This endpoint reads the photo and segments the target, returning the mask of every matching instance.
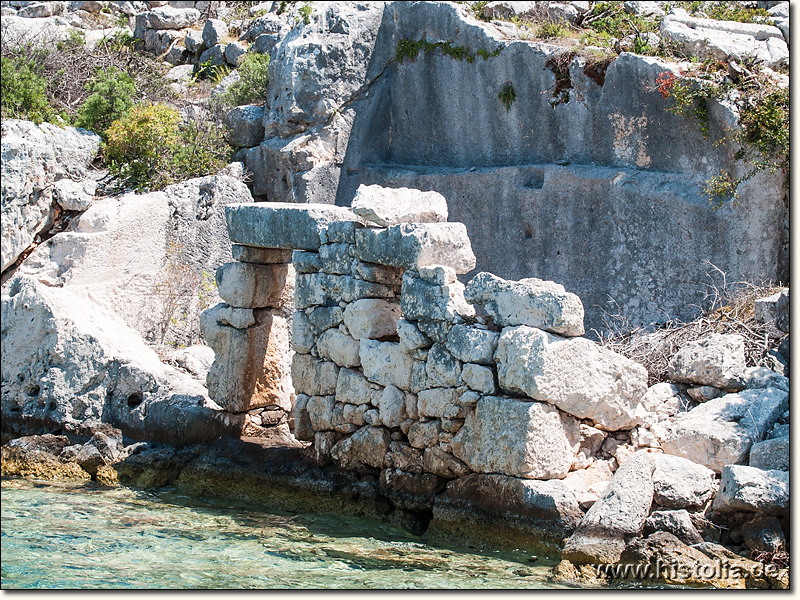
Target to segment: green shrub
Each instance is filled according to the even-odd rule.
[[[113,121],[120,119],[134,104],[134,98],[137,91],[134,81],[128,73],[115,67],[111,67],[98,71],[85,87],[91,94],[79,109],[75,125],[81,127],[95,131],[105,138],[105,133]]]
[[[269,79],[268,78],[269,54],[247,53],[240,62],[238,68],[240,80],[232,85],[222,98],[223,103],[230,106],[238,106],[250,104],[262,104],[266,102]]]
[[[111,173],[140,189],[158,189],[175,182],[216,172],[226,164],[230,157],[231,147],[224,141],[224,129],[214,121],[205,121],[199,118],[184,124],[177,109],[161,104],[135,105],[121,118],[113,122],[107,130],[105,154]]]
[[[498,97],[504,105],[508,112],[516,99],[516,92],[512,82],[506,82],[498,95]]]
[[[54,112],[48,101],[47,92],[47,81],[38,73],[34,62],[21,57],[13,58],[3,56],[1,65],[2,73],[0,88],[2,117],[24,119],[40,123],[53,117]]]
[[[177,110],[166,105],[153,104],[135,106],[121,118],[113,122],[106,131],[107,139],[105,153],[111,172],[136,184],[138,188],[152,187],[159,188],[171,182],[170,165],[173,148],[179,143],[181,118]]]

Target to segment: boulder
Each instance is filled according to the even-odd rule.
[[[218,292],[221,298],[232,306],[239,308],[260,308],[281,306],[289,268],[284,264],[262,265],[237,261],[222,265],[217,269],[215,277]]]
[[[397,335],[397,323],[401,315],[400,305],[379,299],[360,299],[348,305],[344,311],[343,318],[349,332],[356,339],[366,338],[373,339],[378,339],[388,336]]]
[[[648,388],[640,400],[637,412],[642,418],[641,420],[643,425],[649,426],[655,423],[665,420],[679,412],[686,401],[682,394],[683,390],[680,386],[664,382],[660,382]]]
[[[446,348],[454,357],[463,362],[490,365],[494,365],[494,356],[499,336],[497,332],[456,324],[451,329],[447,337]]]
[[[744,524],[741,531],[744,544],[746,547],[755,552],[777,553],[786,551],[786,540],[779,519],[773,516],[763,515],[759,515]]]
[[[265,34],[279,34],[283,26],[283,22],[277,14],[268,14],[258,17],[252,21],[245,32],[241,37],[242,40],[251,41],[255,40],[259,36]]]
[[[668,377],[674,381],[691,384],[712,386],[729,391],[736,391],[744,388],[743,378],[746,370],[744,340],[741,336],[734,334],[720,334],[712,333],[699,340],[685,344],[671,359],[668,366]]]
[[[184,45],[187,51],[193,54],[197,53],[203,43],[202,35],[202,31],[190,30],[186,30],[186,34],[184,40]],[[190,65],[193,71],[194,67],[195,66]]]
[[[225,215],[228,225],[228,234],[232,242],[257,247],[308,250],[316,251],[323,242],[326,226],[333,221],[359,221],[358,217],[347,208],[323,204],[299,204],[276,202],[258,204],[245,204],[226,207]]]
[[[391,385],[409,392],[411,388],[411,374],[414,360],[400,348],[399,344],[394,342],[380,342],[363,337],[360,341],[360,357],[365,377],[375,383],[386,386]]]
[[[601,497],[613,476],[612,472],[607,461],[594,461],[588,468],[571,471],[563,480],[564,484],[571,490],[582,509],[587,510]]]
[[[765,470],[776,470],[789,471],[790,465],[790,457],[789,436],[763,440],[756,443],[751,447],[749,457],[749,466]]]
[[[71,211],[85,211],[93,201],[97,186],[96,182],[90,179],[78,182],[66,179],[62,179],[53,183],[53,198],[63,209]]]
[[[729,394],[709,401],[679,416],[667,426],[667,435],[660,443],[665,453],[683,457],[705,466],[719,473],[727,465],[740,463],[745,461],[753,443],[761,441],[787,407],[788,393],[775,388],[746,390],[737,394]]]
[[[692,523],[689,513],[685,510],[670,510],[668,511],[654,511],[645,521],[643,533],[647,536],[655,532],[664,531],[674,535],[683,542],[688,545],[700,543],[704,541],[702,537],[697,531]]]
[[[578,296],[565,291],[562,285],[533,278],[523,279],[519,281],[509,281],[483,271],[477,275],[469,282],[465,291],[465,299],[472,304],[482,305],[493,318],[496,324],[502,327],[520,325],[526,325],[564,336],[579,336],[584,334],[583,319],[584,315],[583,306]]]
[[[642,422],[642,418],[637,412],[640,400],[646,391],[647,373],[642,366],[585,338],[562,338],[527,326],[505,327],[500,337],[495,358],[497,362],[500,387],[508,391],[523,393],[536,400],[544,400],[577,417],[591,419],[604,429],[611,430],[628,429]]]
[[[475,268],[475,259],[467,233],[466,227],[461,223],[404,223],[383,229],[364,228],[356,231],[356,256],[363,261],[413,270],[432,265],[443,265],[451,267],[458,273],[465,273]]]
[[[290,378],[291,372],[289,361],[289,326],[284,318],[267,310],[259,309],[253,311],[255,325],[242,329],[220,324],[219,312],[225,311],[225,305],[218,305],[200,314],[200,325],[205,339],[215,351],[216,357],[206,379],[209,396],[218,404],[230,412],[245,412],[254,408],[270,405],[277,405],[288,412],[291,408],[292,383]]]
[[[145,345],[138,333],[126,325],[119,316],[93,301],[76,289],[51,287],[22,274],[18,274],[2,288],[2,368],[3,390],[1,407],[4,430],[22,433],[40,428],[79,431],[110,423],[134,439],[159,441],[180,445],[211,440],[232,431],[233,424],[218,407],[208,402],[205,388],[194,378],[160,362],[156,353]]]
[[[425,192],[406,188],[387,188],[376,185],[360,185],[351,204],[352,211],[368,222],[383,227],[387,227],[401,223],[423,223],[446,222],[448,215],[446,199],[436,191]]]
[[[164,30],[165,29],[173,29],[177,30],[189,27],[200,20],[201,14],[197,9],[191,8],[176,8],[166,5],[153,8],[149,11],[137,14],[136,19],[135,37],[141,39],[139,32],[148,29]]]
[[[228,35],[229,31],[228,26],[222,19],[206,19],[206,21],[202,32],[202,42],[208,49],[223,42]]]
[[[361,362],[359,352],[359,342],[336,328],[332,328],[327,330],[317,338],[316,347],[318,353],[320,357],[329,359],[339,366],[351,368],[361,366]]]
[[[226,64],[225,55],[226,44],[217,44],[208,48],[201,53],[198,59],[199,64],[203,65],[208,72],[215,72],[209,67],[219,67]],[[228,79],[229,75],[221,81],[214,89],[212,96],[221,94],[228,90],[231,85],[241,78],[237,71],[234,79]]]
[[[407,272],[403,276],[403,282],[401,292],[401,307],[404,317],[409,320],[415,321],[420,319],[451,322],[456,321],[460,318],[469,317],[475,314],[474,308],[464,300],[464,286],[459,282],[443,285],[429,284]]]
[[[266,33],[257,35],[248,49],[248,52],[253,52],[259,54],[271,54],[276,45],[280,40],[280,35],[276,34],[269,34]]]
[[[546,403],[520,401],[508,398],[485,396],[479,400],[474,411],[467,415],[464,425],[451,442],[453,454],[465,463],[474,471],[484,473],[498,473],[528,479],[561,479],[568,473],[580,441],[578,421]]]
[[[701,510],[714,495],[717,489],[717,485],[714,472],[700,464],[694,463],[688,459],[666,454],[658,454],[653,457],[655,467],[653,473],[654,501],[661,507],[672,509],[678,509]]]
[[[87,169],[99,149],[100,136],[86,130],[69,127],[61,128],[48,123],[36,124],[26,121],[4,118],[2,126],[2,198],[0,208],[2,216],[2,249],[0,253],[0,270],[5,271],[34,240],[36,235],[49,227],[55,217],[54,195],[66,204],[69,211],[86,209],[88,192],[84,190],[88,176]],[[71,201],[74,195],[69,186],[75,187],[74,192],[79,192],[77,204]],[[54,183],[60,186],[54,193]]]
[[[390,439],[389,433],[386,429],[366,426],[359,429],[352,435],[336,443],[331,450],[331,458],[341,468],[348,470],[353,470],[363,466],[367,466],[375,468],[383,468],[385,456],[388,450]]]
[[[789,514],[789,472],[777,470],[764,470],[753,467],[740,465],[727,465],[722,470],[720,484],[720,489],[713,502],[712,509],[720,513],[749,511],[772,515],[784,516]]]
[[[594,563],[618,563],[628,540],[641,535],[645,521],[650,512],[654,491],[652,477],[654,466],[651,454],[644,452],[638,452],[621,466],[617,471],[600,499],[594,503],[565,544],[562,554],[562,558],[577,564]]]
[[[264,111],[263,105],[246,105],[233,108],[226,114],[225,123],[229,131],[229,138],[232,145],[249,148],[257,145],[263,141],[264,135],[263,121]]]

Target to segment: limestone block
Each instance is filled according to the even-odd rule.
[[[421,391],[417,394],[417,411],[420,416],[428,417],[443,418],[449,407],[461,407],[458,403],[459,395],[458,391],[454,388],[435,388]],[[459,413],[460,418],[465,416],[466,412],[462,409]]]
[[[306,404],[306,409],[308,413],[311,425],[314,431],[332,430],[335,428],[334,419],[334,411],[336,403],[335,396],[314,396],[310,397]]]
[[[189,53],[195,54],[200,47],[202,43],[202,31],[190,30],[186,30],[186,34],[184,40],[184,45]]]
[[[281,18],[276,14],[272,13],[268,13],[253,20],[250,24],[247,30],[241,37],[242,40],[253,41],[259,36],[265,34],[276,34],[280,33],[283,24]]]
[[[460,317],[470,317],[475,314],[474,307],[467,303],[464,298],[464,286],[459,282],[441,286],[426,283],[407,272],[403,276],[401,299],[401,306],[403,314],[406,319],[414,321],[422,319],[441,321],[453,321]]]
[[[356,405],[371,404],[377,406],[379,401],[379,387],[369,382],[358,370],[344,368],[339,371],[336,388],[336,397],[338,401],[349,403]]]
[[[320,357],[329,359],[341,367],[357,367],[361,365],[359,353],[359,342],[336,328],[332,328],[327,330],[317,338],[316,347]]]
[[[223,42],[228,35],[228,25],[222,19],[207,19],[202,32],[202,40],[205,46],[209,48],[215,45]]]
[[[336,390],[338,372],[339,368],[335,363],[315,358],[310,355],[295,353],[292,359],[292,380],[296,393],[303,393],[316,396],[334,394]]]
[[[398,442],[390,442],[389,453],[387,456],[387,465],[391,468],[399,469],[414,474],[419,474],[423,472],[423,453],[418,449],[404,443]]]
[[[452,355],[464,362],[490,365],[494,365],[494,355],[499,337],[499,333],[487,330],[456,324],[451,329],[448,335],[446,346]]]
[[[607,461],[599,461],[594,461],[588,468],[572,471],[563,479],[564,484],[571,490],[580,506],[586,511],[592,505],[601,497],[613,476],[612,472]]]
[[[295,311],[293,315],[292,324],[292,345],[294,350],[299,353],[306,354],[310,353],[316,341],[311,323],[308,317],[303,312]]]
[[[332,306],[330,307],[316,307],[309,313],[308,317],[310,321],[317,333],[323,332],[331,328],[340,326],[344,321],[344,312],[340,306]]]
[[[308,402],[312,398],[304,394],[298,394],[295,401],[294,418],[294,437],[301,441],[313,441],[314,437],[314,431],[308,409]]]
[[[654,492],[652,478],[654,466],[651,455],[645,452],[638,452],[617,470],[600,499],[592,505],[574,532],[566,542],[561,557],[577,564],[594,563],[613,563],[618,562],[626,545],[626,537],[639,536],[642,532],[645,521],[650,511]]]
[[[764,470],[753,467],[740,465],[729,465],[724,467],[721,474],[720,489],[713,502],[712,509],[717,512],[728,512],[749,511],[782,516],[789,514],[789,472],[780,470]]]
[[[702,339],[685,344],[672,358],[668,366],[668,377],[674,381],[699,385],[707,385],[730,391],[742,390],[744,386],[743,378],[746,371],[744,340],[741,336],[734,334],[718,334],[712,333]]]
[[[253,309],[243,308],[235,308],[223,303],[219,308],[217,312],[218,323],[224,325],[229,325],[238,329],[245,329],[256,323]]]
[[[494,372],[490,367],[468,363],[463,365],[461,375],[461,381],[471,389],[489,395],[497,394],[497,385],[495,381]]]
[[[232,244],[231,249],[233,259],[240,262],[263,264],[271,264],[288,263],[292,262],[292,251],[288,250],[261,248],[236,244]]]
[[[343,316],[344,322],[353,338],[358,339],[364,338],[377,339],[398,334],[397,323],[401,315],[400,306],[396,303],[390,303],[381,299],[362,299],[349,304],[345,310]]]
[[[362,466],[368,466],[376,468],[384,468],[384,458],[388,450],[390,435],[385,429],[367,426],[361,428],[350,436],[339,441],[331,450],[331,458],[341,469],[352,470],[357,469]]]
[[[453,479],[468,475],[471,471],[463,462],[456,458],[449,452],[444,451],[439,446],[425,448],[423,455],[423,467],[424,471],[449,479]]]
[[[418,400],[417,395],[409,392],[405,393],[405,410],[409,418],[415,420],[419,418],[418,407]]]
[[[236,146],[248,148],[259,145],[264,138],[263,116],[264,114],[264,109],[263,105],[246,105],[235,107],[228,111],[225,117],[225,123],[228,129],[231,143]],[[229,48],[234,47],[232,43],[225,48],[225,56],[229,55]]]
[[[323,244],[331,244],[338,243],[355,245],[355,229],[363,227],[362,223],[354,221],[334,221],[329,223],[322,235],[322,240]]]
[[[419,329],[414,323],[410,322],[403,318],[397,320],[397,331],[399,338],[400,347],[405,351],[409,353],[417,349],[423,349],[428,348],[432,345],[432,341],[423,333]]]
[[[759,515],[746,523],[742,528],[742,537],[745,546],[756,552],[765,552],[774,553],[786,551],[786,540],[779,519],[773,516]]]
[[[149,11],[142,13],[136,14],[136,29],[139,30],[141,21],[145,29],[155,29],[160,30],[169,29],[173,29],[177,30],[189,27],[200,19],[200,12],[193,8],[175,8],[167,5],[154,8]]]
[[[362,185],[358,188],[351,204],[352,211],[367,221],[383,228],[401,223],[421,223],[446,222],[448,215],[447,204],[444,196],[434,191],[425,192],[407,188],[387,188],[377,185]]]
[[[435,342],[442,344],[446,343],[449,332],[452,326],[452,324],[446,321],[442,321],[425,318],[423,318],[415,323],[422,333],[423,333]],[[401,308],[403,306],[401,301]],[[470,305],[464,305],[468,307]]]
[[[468,465],[473,471],[487,473],[499,473],[529,479],[561,479],[568,473],[580,441],[579,425],[577,420],[546,403],[520,401],[507,398],[485,396],[479,400],[474,411],[467,415],[464,425],[451,443],[453,454]]]
[[[302,204],[271,202],[267,203],[227,205],[225,213],[229,236],[232,242],[252,246],[316,251],[322,243],[321,238],[328,224],[334,221],[359,221],[358,217],[348,209],[326,204]]]
[[[423,449],[437,445],[439,441],[439,434],[442,432],[439,420],[433,420],[424,422],[416,421],[409,427],[407,435],[410,445],[415,448]]]
[[[342,417],[343,421],[357,426],[361,426],[366,425],[365,414],[370,408],[368,404],[360,405],[337,403],[337,408],[341,405]]]
[[[445,491],[436,497],[435,513],[441,513],[449,505],[474,507],[473,512],[493,514],[505,514],[509,520],[523,520],[555,525],[560,529],[559,537],[573,530],[582,517],[583,513],[570,489],[560,480],[541,481],[520,479],[497,474],[471,474],[447,483]],[[458,520],[465,518],[462,512]]]
[[[278,307],[287,281],[288,265],[262,265],[239,262],[225,263],[217,269],[215,279],[220,297],[231,306],[239,308],[251,308]]]
[[[330,464],[331,460],[331,450],[340,437],[335,431],[322,431],[314,433],[314,442],[313,447],[315,460],[319,466],[324,467]]]
[[[696,402],[701,403],[706,402],[715,398],[725,395],[724,391],[712,386],[697,386],[688,388],[686,392],[689,397]]]
[[[343,302],[349,303],[364,298],[392,298],[394,294],[393,290],[386,285],[359,280],[349,276],[344,276],[321,273],[313,273],[296,275],[295,303],[297,310],[302,310],[310,306],[317,306],[334,305]]]
[[[411,391],[411,377],[414,360],[401,349],[398,343],[392,342],[380,342],[363,337],[360,341],[360,356],[364,374],[368,380],[381,385],[392,385],[406,391]]]
[[[697,510],[702,509],[713,496],[717,487],[714,471],[685,458],[664,454],[656,454],[654,458],[653,482],[654,486],[654,500],[660,506],[672,509],[682,509]]]
[[[660,531],[664,531],[669,532],[688,545],[698,544],[704,541],[692,523],[689,513],[685,510],[654,511],[646,520],[644,526],[644,535],[648,535]]]
[[[761,390],[746,390],[737,394],[729,394],[709,401],[679,416],[669,425],[666,437],[660,442],[665,453],[683,457],[705,466],[719,473],[727,465],[744,462],[753,443],[761,441],[786,408],[789,394],[774,387]]]
[[[221,66],[226,64],[225,57],[226,44],[217,44],[210,47],[201,53],[199,58],[200,64],[205,64],[212,67]],[[220,84],[227,83],[224,79]]]
[[[320,245],[319,254],[321,266],[320,270],[327,273],[345,275],[350,275],[352,270],[354,246],[352,244],[336,243],[328,243]]]
[[[439,387],[458,386],[461,382],[461,363],[448,352],[442,344],[434,344],[429,352],[426,367],[427,384],[432,387]]]
[[[318,252],[296,251],[292,252],[292,262],[297,273],[301,274],[310,273],[316,273],[320,271],[322,265]]]
[[[467,273],[475,267],[475,259],[467,233],[466,227],[461,223],[405,223],[382,229],[365,228],[356,231],[356,255],[363,261],[414,270],[431,265],[445,265],[454,269],[458,273]]]
[[[378,401],[379,414],[381,422],[387,427],[393,428],[399,426],[408,416],[405,411],[406,398],[404,393],[393,385],[387,385],[379,396]]]
[[[743,379],[747,389],[754,389],[772,387],[780,389],[789,392],[789,378],[765,367],[752,367],[746,369]]]
[[[500,388],[515,392],[521,392],[534,399],[546,401],[579,418],[589,418],[606,430],[626,429],[638,424],[641,418],[635,414],[639,401],[646,391],[647,373],[645,368],[635,362],[583,338],[561,338],[537,329],[525,326],[504,328],[499,341],[496,355]]]
[[[358,260],[353,260],[352,274],[359,279],[380,283],[392,286],[400,286],[402,282],[402,278],[403,270],[398,268],[368,263]]]
[[[255,324],[243,330],[219,324],[218,311],[223,305],[218,306],[203,312],[200,317],[200,327],[205,339],[216,352],[215,359],[206,379],[209,396],[220,406],[230,412],[244,412],[251,409],[272,404],[277,405],[287,411],[291,410],[292,381],[289,360],[289,333],[287,320],[264,309],[253,310]]]
[[[565,336],[579,336],[584,334],[584,314],[583,305],[577,295],[565,291],[563,286],[553,282],[532,278],[515,281],[508,281],[485,271],[475,276],[467,285],[465,292],[465,299],[472,304],[481,304],[500,326],[526,325]]]
[[[248,50],[245,46],[238,42],[231,42],[225,45],[224,58],[227,64],[233,67],[238,67],[240,62]]]
[[[664,420],[678,413],[682,404],[682,388],[677,385],[664,382],[660,382],[650,387],[641,398],[637,407],[636,413],[640,418],[640,422],[644,425],[649,426],[653,424]]]
[[[53,183],[53,198],[58,202],[60,206],[66,210],[77,211],[85,211],[91,204],[94,199],[97,186],[96,182],[90,179],[78,182],[67,179],[63,179]]]
[[[789,436],[760,441],[754,444],[751,448],[749,458],[749,466],[755,467],[765,470],[777,470],[788,471],[790,467],[790,459]]]

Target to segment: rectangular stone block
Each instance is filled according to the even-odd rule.
[[[449,352],[455,357],[463,362],[490,365],[494,365],[494,355],[499,337],[499,333],[483,329],[456,324],[451,328],[445,345]]]
[[[466,228],[462,223],[405,223],[382,229],[363,228],[356,231],[356,256],[363,261],[415,270],[425,266],[442,265],[451,267],[458,273],[467,273],[475,267],[476,260],[471,247]]]
[[[287,412],[291,410],[292,381],[289,360],[289,326],[285,319],[264,309],[254,310],[255,324],[247,329],[241,329],[219,324],[217,309],[225,305],[219,305],[200,314],[200,327],[206,341],[215,350],[215,360],[207,376],[207,385],[209,397],[226,410],[232,412],[245,412],[252,409],[269,405],[278,405]]]
[[[423,191],[406,188],[388,188],[377,185],[362,185],[358,188],[351,204],[352,210],[367,221],[384,227],[401,223],[416,223],[447,222],[448,210],[446,200],[440,193],[433,191]]]
[[[360,354],[363,371],[366,378],[373,382],[383,386],[392,385],[406,391],[411,391],[411,380],[412,370],[415,361],[399,347],[399,343],[391,342],[380,342],[363,337],[360,341]]]
[[[287,285],[288,265],[284,264],[258,264],[239,262],[225,263],[217,269],[215,279],[220,297],[231,306],[237,308],[253,308],[276,307],[281,306],[281,298]]]
[[[292,261],[292,250],[286,250],[267,248],[260,248],[236,244],[232,244],[232,255],[234,260],[241,262],[260,264],[269,264],[288,263]]]
[[[321,267],[320,270],[326,273],[345,275],[351,275],[353,264],[354,245],[341,243],[322,244],[319,249],[319,255]]]
[[[301,274],[296,277],[295,304],[299,311],[311,306],[324,306],[337,305],[341,302],[350,303],[362,298],[391,298],[395,295],[392,289],[385,285],[359,280],[349,276],[320,273]]]
[[[312,357],[311,355],[295,353],[292,358],[291,375],[296,393],[302,393],[312,396],[322,396],[335,394],[339,367],[332,362]]]
[[[269,248],[308,250],[317,250],[323,242],[322,238],[328,225],[335,221],[361,221],[350,209],[326,204],[302,204],[270,202],[250,204],[230,204],[225,207],[225,212],[229,237],[232,242],[249,246]]]
[[[475,314],[474,308],[464,300],[464,286],[459,282],[443,285],[432,285],[406,272],[403,276],[403,281],[401,295],[401,308],[405,318],[414,321],[422,319],[438,321],[453,321],[458,317],[469,317]]]
[[[428,417],[443,418],[449,407],[454,407],[461,408],[463,412],[459,417],[465,416],[466,412],[457,403],[459,396],[458,391],[454,388],[434,388],[420,391],[417,396],[417,410],[419,415]]]

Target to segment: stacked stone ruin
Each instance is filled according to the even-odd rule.
[[[556,283],[533,279],[509,281],[481,272],[464,286],[456,277],[473,269],[476,262],[464,224],[447,222],[447,201],[437,193],[362,185],[349,208],[317,204],[265,203],[227,206],[226,216],[236,262],[222,266],[217,274],[220,296],[228,303],[205,312],[202,331],[218,356],[208,378],[209,395],[226,410],[240,412],[266,407],[293,412],[295,437],[312,443],[317,462],[350,470],[381,469],[381,481],[391,487],[395,478],[414,489],[432,493],[443,481],[474,473],[501,474],[522,479],[563,479],[573,468],[581,468],[607,433],[657,422],[663,402],[644,403],[648,375],[642,366],[585,338],[581,300]],[[280,309],[287,296],[289,250],[295,273],[291,342],[291,389],[287,380],[288,337]]]

